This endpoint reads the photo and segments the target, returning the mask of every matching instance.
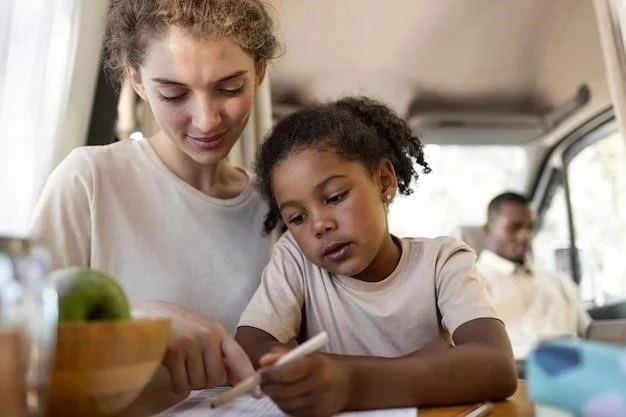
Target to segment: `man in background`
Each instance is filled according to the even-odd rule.
[[[518,363],[518,371],[522,377],[524,359],[531,349],[540,341],[548,338],[584,336],[587,328],[591,320],[578,298],[577,289],[570,278],[555,271],[548,271],[536,268],[530,264],[531,243],[533,235],[534,222],[528,199],[520,194],[509,192],[496,196],[488,205],[487,222],[484,227],[486,248],[480,253],[477,263],[478,272],[486,281],[488,290],[497,312],[505,324],[513,347],[514,355]]]

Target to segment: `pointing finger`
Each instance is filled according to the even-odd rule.
[[[235,381],[229,381],[235,383],[246,378],[256,372],[249,358],[241,346],[224,330],[221,347],[222,349],[222,353],[232,371]]]

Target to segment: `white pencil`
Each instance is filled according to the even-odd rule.
[[[295,359],[298,359],[316,351],[328,343],[328,334],[323,331],[280,357],[273,366],[281,366]],[[231,389],[225,392],[216,398],[211,403],[211,407],[217,407],[227,403],[240,395],[251,391],[260,383],[260,374],[258,372],[242,381]]]
[[[493,407],[493,404],[489,402],[485,402],[480,404],[469,410],[460,414],[459,417],[484,417],[489,415]]]

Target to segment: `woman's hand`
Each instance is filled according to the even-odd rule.
[[[207,320],[206,318],[176,305],[161,301],[151,301],[136,305],[133,311],[135,316],[148,317],[165,317],[171,319],[171,334],[167,349],[162,363],[169,372],[173,390],[179,392],[213,387],[230,383],[234,384],[255,372],[248,357],[243,350],[228,332],[221,324]]]
[[[261,388],[286,414],[296,417],[324,417],[331,416],[345,408],[349,397],[351,384],[350,374],[346,365],[340,361],[323,354],[314,353],[301,359],[295,360],[277,367],[270,367],[288,350],[279,348],[263,356],[260,361],[261,369]]]

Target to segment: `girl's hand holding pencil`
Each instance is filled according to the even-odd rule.
[[[275,366],[284,356],[273,352],[261,357],[260,364],[264,369],[261,374],[261,386],[264,393],[269,396],[282,411],[291,416],[326,416],[333,415],[343,409],[347,403],[350,390],[350,375],[344,363],[333,358],[329,355],[314,353],[280,366]]]
[[[212,406],[216,407],[228,403],[239,395],[253,391],[260,385],[265,393],[282,409],[289,414],[298,415],[297,410],[303,407],[308,408],[311,404],[316,407],[327,407],[332,404],[324,404],[329,388],[332,392],[334,383],[346,378],[345,373],[337,374],[340,363],[326,356],[311,354],[327,344],[328,338],[326,332],[322,332],[290,351],[269,353],[260,358],[261,369],[212,401]]]

